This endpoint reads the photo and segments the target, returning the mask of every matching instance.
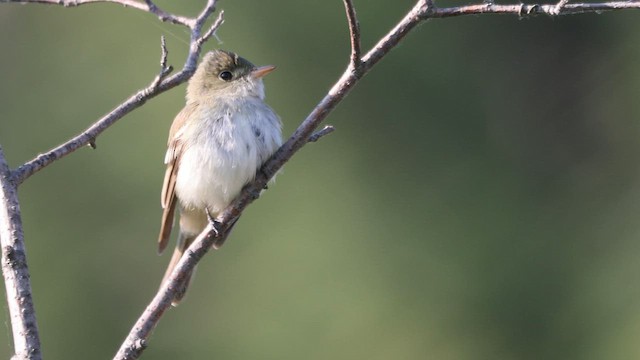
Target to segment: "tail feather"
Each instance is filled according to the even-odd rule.
[[[196,237],[197,236],[192,235],[188,235],[182,232],[181,231],[178,237],[178,242],[161,283],[161,285],[165,283],[186,250]],[[184,297],[186,293],[188,287],[195,271],[195,267],[194,270],[185,276],[185,278],[172,301],[172,304],[174,307],[178,305]]]
[[[186,250],[192,243],[199,234],[188,234],[183,232],[181,227],[178,237],[178,242],[163,278],[161,284],[165,283]],[[182,301],[195,272],[195,268],[188,274],[186,274],[185,278],[172,301],[172,305],[175,307]],[[235,225],[238,219],[235,219],[224,236],[212,245],[213,250],[221,247]]]

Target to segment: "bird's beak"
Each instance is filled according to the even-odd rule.
[[[260,78],[268,74],[273,71],[276,67],[272,65],[266,65],[268,66],[263,66],[259,67],[251,72],[252,77],[256,78]]]

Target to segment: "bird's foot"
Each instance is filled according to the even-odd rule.
[[[219,236],[221,232],[220,225],[221,223],[216,220],[215,219],[211,214],[208,208],[205,210],[207,217],[208,221],[212,228],[215,234],[215,238]]]
[[[262,168],[259,170],[261,173],[261,174],[264,178],[268,178],[267,174],[266,174]],[[264,185],[263,190],[267,190],[268,188],[268,182]]]

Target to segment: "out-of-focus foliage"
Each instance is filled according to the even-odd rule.
[[[637,340],[640,327],[640,101],[640,14],[630,12],[519,20],[512,16],[480,16],[428,21],[417,29],[369,74],[328,119],[338,130],[295,156],[273,186],[245,214],[226,245],[203,261],[185,303],[161,320],[144,359],[628,359],[640,356]],[[164,149],[169,124],[183,104],[184,86],[151,101],[97,138],[97,150],[83,149],[33,176],[19,190],[44,356],[49,359],[109,359],[155,291],[169,257],[156,255]],[[4,4],[0,6],[0,143],[13,167],[76,134],[153,78],[158,70],[160,34],[166,35],[172,64],[180,66],[186,53],[187,32],[138,11],[107,4],[70,8]],[[282,116],[288,136],[341,74],[349,57],[348,34],[341,1],[220,1],[227,20],[207,49],[219,46],[236,51],[257,64],[276,64],[279,69],[266,79],[268,101]],[[414,4],[411,0],[357,1],[365,48],[369,48]],[[204,1],[175,2],[157,1],[167,11],[193,16]],[[6,311],[0,357],[8,358],[11,344]]]

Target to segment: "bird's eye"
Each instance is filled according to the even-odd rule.
[[[232,73],[229,71],[223,71],[219,74],[219,78],[224,81],[230,81],[233,77]]]

